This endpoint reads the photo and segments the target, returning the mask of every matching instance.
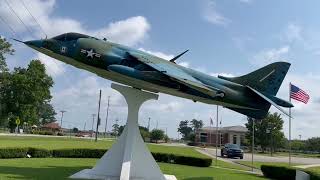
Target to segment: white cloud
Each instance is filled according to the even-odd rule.
[[[161,52],[157,51],[153,51],[147,50],[143,48],[139,48],[138,50],[151,54],[158,57],[162,58],[166,60],[169,60],[173,58],[174,56],[175,55],[169,54],[168,54]]]
[[[184,67],[189,68],[190,67],[190,63],[185,61],[181,61],[181,62],[176,63]]]
[[[111,40],[115,42],[120,43],[131,46],[142,42],[147,36],[147,34],[151,27],[149,23],[145,17],[141,16],[137,16],[122,20],[113,22],[105,26],[98,29],[90,29],[86,27],[79,21],[71,18],[52,15],[56,4],[55,0],[44,1],[38,0],[24,0],[25,4],[34,17],[35,17],[48,36],[51,37],[62,33],[69,32],[76,32],[83,33],[95,36],[106,37]],[[8,1],[12,7],[19,16],[27,26],[27,27],[33,31],[33,35],[27,33],[29,33],[22,23],[19,22],[17,17],[11,12],[7,5],[3,3],[0,7],[0,16],[7,20],[9,25],[19,32],[24,33],[25,37],[32,38],[36,37],[39,38],[44,36],[40,28],[31,16],[24,7],[21,1]],[[3,27],[4,30],[7,27]]]
[[[130,17],[128,19],[112,22],[105,26],[95,30],[86,28],[81,22],[67,17],[57,17],[52,15],[54,10],[55,4],[54,0],[45,1],[37,0],[24,0],[25,4],[34,17],[35,17],[44,30],[50,37],[59,34],[67,32],[77,32],[97,36],[106,37],[112,41],[131,46],[135,45],[142,42],[147,38],[147,34],[151,27],[147,19],[142,16]],[[26,28],[18,20],[16,16],[12,13],[7,5],[3,3],[0,7],[0,15],[7,20],[9,25],[13,27],[17,31],[24,34],[23,39],[34,39],[36,35],[37,38],[44,37],[39,27],[24,7],[21,1],[8,1],[12,7],[27,26],[27,27],[33,31],[33,35],[29,34]],[[37,53],[36,58],[41,60],[46,65],[47,71],[49,74],[55,77],[63,73],[66,65],[54,59],[40,53]]]
[[[286,39],[290,42],[292,42],[298,40],[303,40],[302,35],[302,27],[301,27],[298,25],[294,23],[289,23],[287,27],[286,26],[285,35]]]
[[[287,60],[287,55],[290,49],[290,47],[286,45],[286,46],[281,47],[277,49],[269,49],[263,50],[254,55],[253,57],[254,58],[249,61],[253,64],[258,65],[260,65],[259,66],[268,64],[272,62],[279,61],[283,61]]]
[[[37,52],[36,55],[37,56],[33,59],[37,59],[39,60],[43,63],[44,63],[46,70],[48,74],[54,77],[56,77],[61,74],[65,72],[65,67],[63,63],[46,55],[39,52]]]
[[[238,0],[242,3],[244,3],[249,4],[253,2],[253,0]]]
[[[169,60],[175,57],[174,55],[168,54],[162,52],[156,51],[152,51],[146,50],[143,48],[139,48],[139,50],[146,52],[161,58],[166,59],[164,60]],[[180,61],[180,63],[178,59],[177,62],[178,60],[177,64],[187,68],[191,66],[190,65],[189,62],[185,61]]]
[[[235,77],[235,75],[230,73],[210,73],[211,76],[213,76],[217,77],[219,75],[226,77]]]
[[[150,29],[151,27],[145,17],[141,16],[138,16],[129,18],[128,19],[110,23],[107,27],[100,29],[93,33],[101,36],[106,37],[112,41],[128,45],[134,45],[141,42],[147,37],[147,33]]]
[[[215,1],[211,0],[207,0],[209,1],[206,1],[205,6],[203,12],[203,18],[207,21],[215,25],[222,25],[224,26],[230,23],[232,21],[222,15],[221,13],[217,11],[217,9]]]
[[[302,89],[310,95],[310,99],[308,103],[309,104],[305,104],[294,100],[291,100],[295,107],[292,108],[292,117],[293,115],[292,124],[292,137],[297,138],[300,133],[305,138],[312,137],[317,135],[318,131],[316,127],[320,127],[320,122],[318,117],[320,105],[318,101],[320,98],[319,94],[320,84],[318,83],[320,80],[320,75],[318,74],[306,73],[308,74],[299,74],[297,73],[293,74],[289,72],[282,85],[277,96],[283,99],[288,99],[289,83],[290,82]],[[287,136],[288,134],[288,118],[283,115],[283,118],[285,122],[284,131]],[[272,108],[273,111],[278,111]]]

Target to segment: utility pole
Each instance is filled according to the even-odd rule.
[[[109,111],[109,107],[110,103],[109,105],[110,101],[110,96],[108,96],[108,101],[107,108],[107,112],[105,126],[104,134],[104,138],[106,138],[107,127],[108,117]]]
[[[91,137],[93,137],[94,129],[93,130],[94,126],[94,121],[96,114],[92,114],[92,130]]]
[[[158,129],[158,120],[156,120],[156,129]]]
[[[254,167],[253,165],[254,161],[253,157],[254,153],[254,139],[255,125],[255,119],[253,118],[251,118],[253,124],[252,125],[252,163],[251,161],[252,165],[252,173],[254,170],[253,166]]]
[[[101,98],[101,92],[102,92],[100,88],[99,98],[98,109],[97,123],[96,127],[95,142],[97,142],[98,130],[98,128],[100,124],[100,112]]]
[[[59,111],[61,112],[61,122],[60,125],[62,129],[62,127],[63,117],[65,112],[68,112],[64,110]]]
[[[150,132],[150,120],[151,118],[149,116],[148,121],[148,132]]]
[[[215,145],[216,143],[216,166],[218,166],[218,161],[217,157],[218,155],[218,137],[219,131],[218,133],[219,129],[218,122],[219,116],[218,112],[219,114],[219,107],[217,104],[216,111],[216,140]]]

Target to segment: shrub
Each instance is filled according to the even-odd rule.
[[[262,164],[261,169],[265,177],[278,180],[295,180],[296,172],[297,171],[293,168],[281,166],[269,165],[263,165]]]
[[[28,148],[3,148],[5,149],[0,149],[0,158],[22,158],[26,157],[27,151],[28,153]]]

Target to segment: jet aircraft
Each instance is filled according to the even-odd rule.
[[[157,93],[163,93],[209,104],[213,104],[220,105],[232,110],[253,118],[261,119],[267,116],[271,104],[287,115],[289,115],[280,107],[294,107],[291,103],[285,100],[275,97],[289,69],[290,64],[286,62],[275,62],[250,73],[239,77],[226,77],[222,76],[214,77],[198,71],[176,64],[176,60],[182,56],[186,51],[178,55],[169,61],[145,52],[138,50],[129,47],[93,37],[77,33],[65,33],[58,36],[48,39],[35,40],[22,42],[35,50],[78,68],[89,71],[107,79],[136,88]]]

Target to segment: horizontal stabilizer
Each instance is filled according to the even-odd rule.
[[[246,87],[248,88],[258,95],[265,100],[271,104],[283,113],[288,116],[291,117],[289,114],[278,105],[270,99],[258,91],[253,88],[249,86]]]

